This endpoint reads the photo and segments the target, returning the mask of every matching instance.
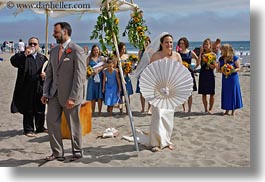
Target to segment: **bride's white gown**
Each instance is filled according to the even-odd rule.
[[[171,141],[170,141],[173,129],[174,123],[174,110],[164,109],[152,106],[152,110],[151,123],[150,130],[148,134],[146,134],[138,130],[136,130],[136,134],[139,139],[139,143],[144,145],[148,147],[154,147],[156,146],[161,148],[161,149],[170,145],[172,145]]]

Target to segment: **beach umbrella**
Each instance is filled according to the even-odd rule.
[[[164,109],[175,109],[179,105],[184,103],[188,98],[191,94],[193,90],[193,80],[191,76],[190,72],[187,68],[177,61],[165,58],[160,60],[153,62],[146,67],[142,73],[139,82],[141,83],[139,84],[143,97],[152,105]]]

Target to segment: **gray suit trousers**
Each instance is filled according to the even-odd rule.
[[[67,123],[69,127],[71,135],[72,152],[74,156],[74,154],[78,153],[82,155],[82,135],[80,117],[79,115],[80,111],[81,104],[77,105],[71,109],[66,109],[66,107],[65,106],[61,106],[59,102],[58,96],[56,93],[55,96],[49,99],[48,103],[47,118],[47,124],[50,142],[50,145],[54,156],[59,157],[63,157],[64,155],[64,151],[61,132],[61,121],[62,111],[64,111]]]

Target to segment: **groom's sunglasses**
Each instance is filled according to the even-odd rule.
[[[29,43],[30,46],[34,45],[35,46],[39,45],[37,44],[39,43]]]

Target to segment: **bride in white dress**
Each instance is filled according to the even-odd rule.
[[[151,123],[149,134],[147,135],[138,130],[136,132],[137,137],[140,138],[138,142],[148,147],[150,147],[153,152],[159,151],[164,148],[174,149],[171,140],[170,142],[173,129],[174,121],[174,110],[160,108],[152,106],[152,110]],[[166,33],[162,33],[159,38],[159,43],[158,45],[155,40],[154,43],[150,45],[147,49],[149,48],[154,53],[150,56],[150,51],[149,55],[144,55],[147,59],[143,60],[142,64],[145,64],[145,66],[149,63],[151,63],[161,59],[166,58],[172,60],[178,61],[182,64],[182,59],[179,53],[173,51],[173,38],[170,34]],[[152,50],[157,49],[156,53]],[[147,57],[151,57],[149,61]]]

